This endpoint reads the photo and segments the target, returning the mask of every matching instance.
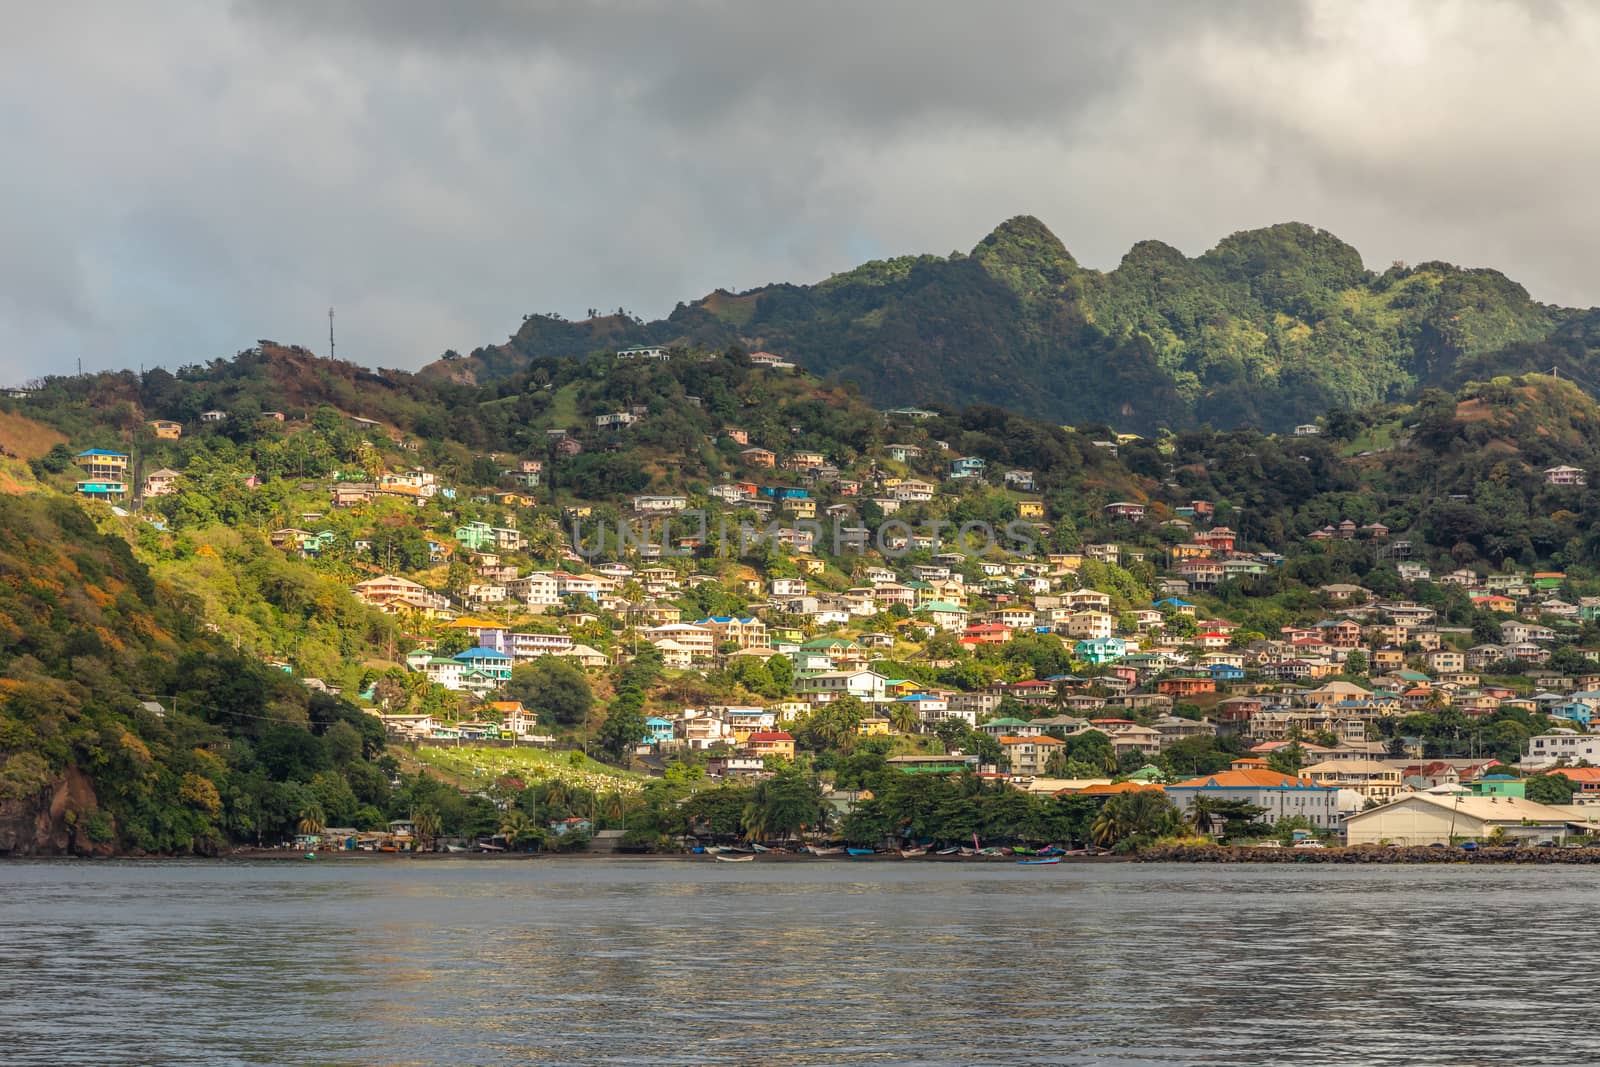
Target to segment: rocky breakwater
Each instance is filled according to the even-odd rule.
[[[1141,862],[1217,863],[1388,864],[1600,864],[1600,848],[1566,847],[1480,847],[1473,849],[1457,847],[1368,846],[1325,848],[1282,848],[1223,845],[1174,844],[1153,846],[1139,851],[1135,859]]]

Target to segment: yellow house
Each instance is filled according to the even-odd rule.
[[[872,716],[861,719],[858,725],[858,735],[863,736],[887,736],[890,732],[890,720],[883,717]]]
[[[824,573],[826,568],[826,562],[820,558],[810,557],[804,557],[797,560],[801,570],[809,575],[820,575]]]
[[[814,519],[816,515],[816,501],[809,498],[790,498],[784,501],[784,508],[799,519]]]
[[[1372,760],[1331,760],[1317,763],[1302,769],[1301,774],[1310,778],[1319,785],[1351,790],[1366,798],[1382,802],[1392,799],[1401,792],[1403,785],[1402,773],[1399,769],[1388,764]]]
[[[182,424],[177,422],[168,420],[153,420],[149,424],[157,438],[172,440],[180,439],[182,434]]]
[[[1043,518],[1045,513],[1043,502],[1025,500],[1018,503],[1018,509],[1019,517],[1024,519]]]

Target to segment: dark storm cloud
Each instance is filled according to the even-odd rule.
[[[1371,264],[1437,258],[1501,267],[1543,299],[1594,303],[1600,283],[1589,253],[1600,231],[1587,191],[1600,152],[1581,132],[1600,95],[1593,62],[1600,20],[1587,6],[1493,4],[752,4],[260,3],[234,5],[55,5],[10,13],[0,37],[0,134],[14,163],[0,177],[0,379],[61,369],[81,354],[88,366],[172,363],[223,356],[264,336],[325,346],[325,307],[338,304],[342,354],[368,363],[407,366],[505,336],[525,312],[624,306],[649,316],[715,288],[817,278],[873,255],[966,248],[1010,214],[1038,214],[1086,264],[1110,268],[1136,239],[1158,237],[1196,254],[1232,230],[1295,218],[1325,226],[1358,246]]]

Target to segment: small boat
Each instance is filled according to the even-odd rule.
[[[823,857],[846,855],[845,849],[841,847],[825,847],[812,845],[810,848],[810,854],[814,856]]]
[[[900,857],[905,859],[922,857],[927,854],[926,848],[914,848],[912,849],[898,849]]]
[[[845,850],[852,857],[870,856],[876,854],[876,850],[850,847]]]
[[[732,863],[753,862],[757,857],[753,854],[735,855],[717,854],[713,857],[716,862]]]
[[[757,843],[752,843],[750,847],[756,854],[764,853],[768,853],[774,850]]]
[[[1019,865],[1053,865],[1061,862],[1061,857],[1055,856],[1045,857],[1022,859],[1015,861]]]
[[[947,856],[961,854],[964,850],[959,846],[953,846],[948,848],[936,851],[936,855],[941,856]]]

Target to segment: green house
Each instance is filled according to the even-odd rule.
[[[1503,797],[1526,798],[1526,782],[1508,775],[1496,774],[1484,776],[1469,783],[1474,797]]]

